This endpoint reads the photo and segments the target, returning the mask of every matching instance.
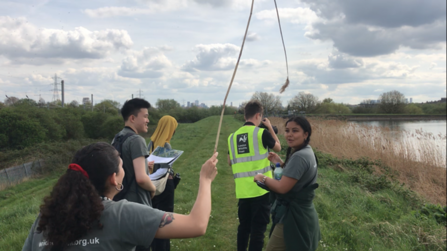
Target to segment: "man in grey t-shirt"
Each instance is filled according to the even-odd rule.
[[[125,177],[127,182],[130,186],[124,198],[130,201],[151,206],[151,198],[155,191],[155,187],[149,176],[148,164],[146,159],[149,154],[146,145],[145,139],[137,134],[147,132],[147,124],[149,123],[148,114],[148,110],[151,106],[147,100],[137,98],[126,101],[121,109],[121,113],[125,123],[125,128],[117,135],[125,135],[129,133],[136,133],[123,142],[121,150],[121,157],[123,161],[123,167],[126,173]]]

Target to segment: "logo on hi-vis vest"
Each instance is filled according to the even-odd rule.
[[[249,148],[248,139],[248,133],[243,134],[237,135],[237,150],[238,154],[243,154],[248,153],[250,152]]]

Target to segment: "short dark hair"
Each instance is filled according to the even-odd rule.
[[[138,98],[134,98],[130,100],[127,100],[124,104],[121,109],[121,114],[125,122],[126,122],[131,115],[137,116],[140,110],[140,109],[144,108],[149,109],[151,106],[149,102],[143,99]]]
[[[245,119],[250,119],[256,115],[256,113],[261,113],[262,116],[263,112],[263,107],[261,103],[257,100],[254,100],[250,101],[245,105],[244,112]]]

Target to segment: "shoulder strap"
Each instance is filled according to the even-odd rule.
[[[122,147],[125,141],[131,136],[136,135],[136,133],[134,132],[130,132],[128,133],[119,135],[119,133],[115,135],[115,137],[112,144],[115,148],[120,154],[121,158],[122,156]],[[135,179],[135,177],[131,177],[128,175],[127,175],[123,178],[128,181],[129,181],[127,185],[126,183],[125,189],[122,191],[117,195],[116,194],[116,199],[114,198],[115,201],[119,200],[123,198],[127,192],[129,188],[133,183]],[[124,179],[123,182],[124,184]]]
[[[126,134],[119,135],[119,133],[115,135],[114,139],[112,144],[115,148],[120,154],[122,157],[122,146],[127,139],[131,136],[136,135],[134,132],[130,132]]]

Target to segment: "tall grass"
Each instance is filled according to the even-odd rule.
[[[418,130],[415,132],[402,131],[405,137],[394,138],[390,137],[390,128],[375,127],[360,125],[354,125],[345,121],[310,118],[309,120],[312,126],[312,132],[311,143],[312,147],[324,152],[329,153],[339,158],[358,159],[366,157],[370,159],[379,161],[390,168],[394,173],[399,181],[407,185],[432,203],[439,203],[446,206],[446,161],[443,148],[438,146],[435,142],[441,140],[447,140],[445,135],[435,135]],[[286,120],[282,118],[270,118],[272,124],[277,126],[280,134],[284,133],[284,125]],[[382,172],[377,167],[376,172]]]

